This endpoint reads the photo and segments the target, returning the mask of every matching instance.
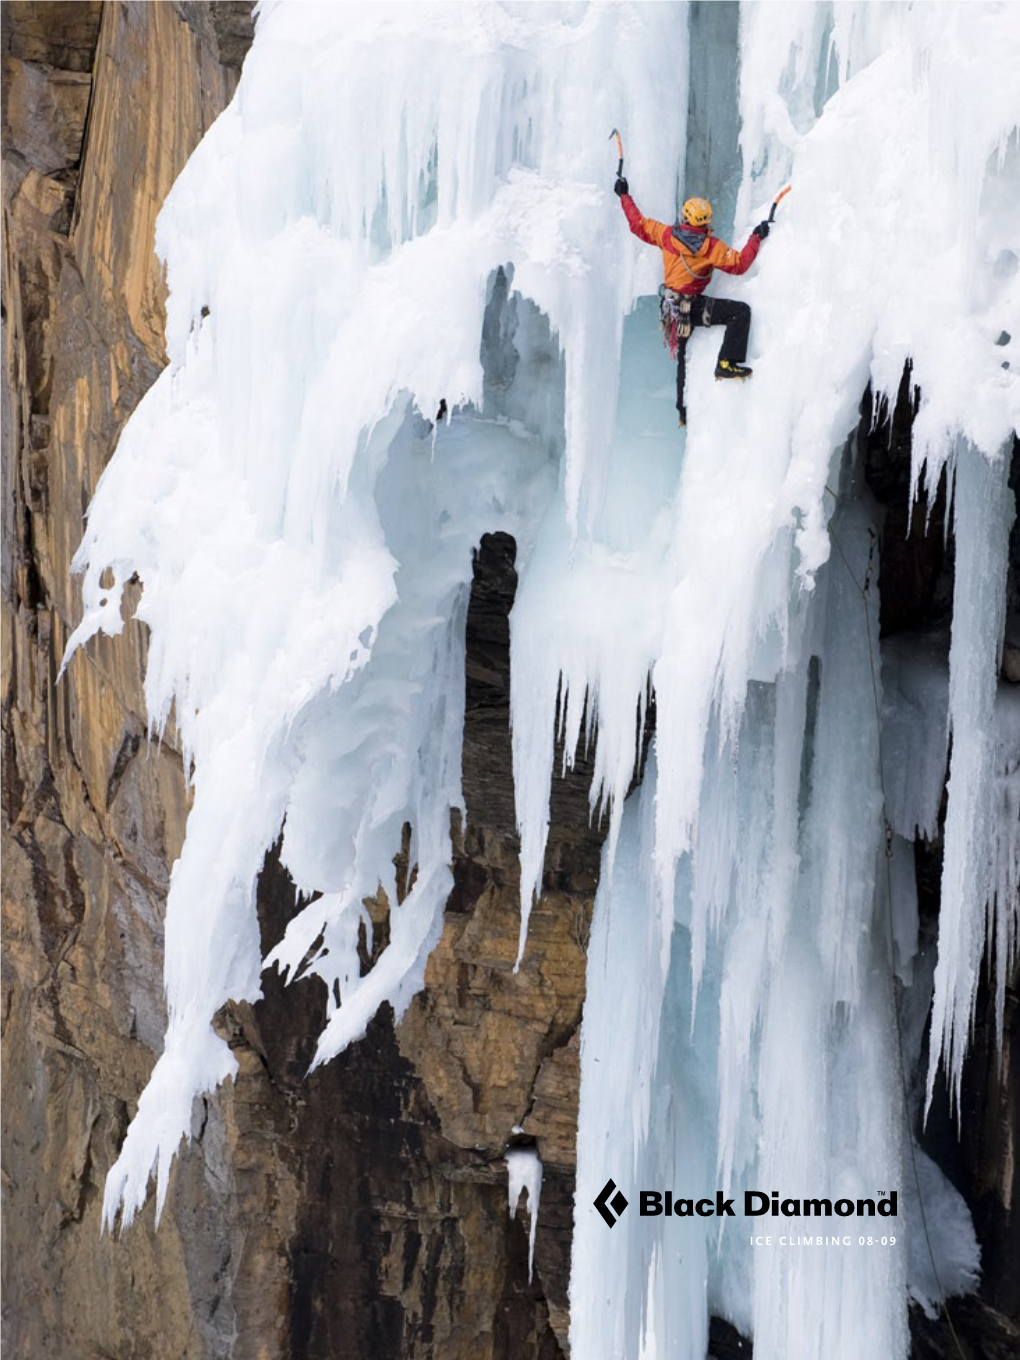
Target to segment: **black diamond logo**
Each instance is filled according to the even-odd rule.
[[[628,1202],[621,1191],[616,1190],[615,1182],[610,1178],[594,1202],[596,1208],[608,1225],[612,1228],[627,1206]],[[612,1199],[609,1198],[615,1190],[616,1192]],[[616,1215],[615,1219],[612,1210]]]

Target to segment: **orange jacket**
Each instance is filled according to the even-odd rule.
[[[707,229],[684,228],[685,235],[696,231],[705,238],[697,250],[691,250],[685,243],[674,236],[672,227],[656,220],[643,217],[629,194],[623,194],[620,200],[632,233],[643,241],[662,249],[666,287],[680,293],[696,296],[705,290],[715,268],[737,276],[746,272],[757,255],[760,244],[759,236],[752,234],[740,252],[708,234]]]

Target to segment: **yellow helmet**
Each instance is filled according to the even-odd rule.
[[[683,203],[682,220],[684,224],[699,227],[707,227],[711,224],[712,210],[710,203],[703,198],[690,198]]]

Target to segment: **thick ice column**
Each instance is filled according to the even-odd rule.
[[[827,997],[808,980],[819,973],[812,949],[794,937],[783,965],[774,977],[762,1047],[761,1189],[783,1191],[783,1186],[817,1187],[800,1193],[873,1198],[901,1185],[901,1109],[896,1087],[895,1029],[891,1009],[890,976],[884,959],[876,950],[861,986],[860,1006],[849,1024],[830,1012]],[[772,1248],[754,1252],[754,1341],[756,1354],[788,1360],[858,1360],[865,1355],[907,1356],[906,1246],[902,1214],[897,1220],[802,1217],[763,1220],[774,1235]],[[788,1246],[790,1236],[816,1239],[840,1237],[840,1246]],[[880,1245],[881,1236],[896,1236],[896,1245]]]
[[[762,1190],[831,1198],[878,1198],[902,1187],[903,1108],[892,994],[885,893],[876,893],[876,869],[884,849],[879,768],[880,675],[878,645],[877,544],[863,506],[851,502],[832,520],[836,550],[821,575],[815,594],[818,684],[803,816],[803,863],[773,971],[764,984],[762,1037],[755,1084],[760,1115],[758,1181]],[[906,1355],[906,1243],[900,1222],[897,1245],[878,1250],[859,1245],[859,1236],[890,1234],[888,1223],[803,1216],[766,1223],[780,1249],[754,1252],[754,1343],[763,1355],[806,1360],[822,1355],[854,1360],[863,1355]],[[782,1237],[818,1237],[851,1237],[849,1246],[783,1250]]]
[[[654,908],[646,868],[650,842],[655,782],[654,759],[650,759],[642,790],[626,807],[613,871],[601,876],[588,950],[587,991],[581,1038],[581,1078],[573,1246],[570,1290],[572,1351],[593,1360],[616,1360],[620,1355],[637,1354],[647,1280],[653,1262],[649,1220],[640,1218],[637,1191],[647,1173],[645,1152],[653,1099],[660,1014],[665,983],[661,916]],[[610,1229],[593,1203],[610,1178],[629,1203]]]
[[[986,938],[996,939],[998,1019],[1001,1031],[1005,973],[1016,942],[1018,903],[999,893],[1011,877],[997,866],[997,845],[1012,858],[1011,837],[1000,841],[999,822],[1006,809],[997,805],[995,714],[998,668],[1004,625],[1009,531],[1015,514],[1015,499],[1009,485],[1009,446],[996,459],[987,457],[963,440],[956,451],[954,514],[956,554],[949,689],[949,723],[952,741],[932,1031],[926,1105],[930,1105],[939,1063],[945,1063],[952,1099],[958,1110],[964,1058],[969,1038]]]

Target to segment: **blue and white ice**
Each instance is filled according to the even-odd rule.
[[[67,656],[98,631],[120,632],[122,587],[137,571],[151,642],[145,694],[156,733],[173,718],[193,772],[194,802],[167,904],[167,1042],[107,1186],[105,1220],[132,1219],[157,1173],[159,1204],[195,1098],[237,1070],[210,1021],[226,999],[256,999],[265,964],[324,977],[333,999],[317,1062],[359,1039],[383,1000],[400,1015],[422,982],[450,886],[449,809],[460,806],[464,625],[474,545],[497,528],[517,539],[519,586],[511,621],[514,774],[522,869],[521,959],[544,858],[557,722],[567,754],[597,736],[592,805],[610,818],[591,946],[583,1035],[571,1345],[588,1360],[628,1354],[702,1360],[713,1310],[752,1335],[764,1360],[906,1356],[908,1296],[930,1305],[937,1292],[912,1218],[898,1220],[910,1249],[761,1254],[713,1219],[678,1246],[675,1226],[627,1214],[610,1234],[590,1204],[605,1182],[864,1196],[911,1181],[893,981],[900,977],[904,1059],[914,1075],[926,1015],[934,1014],[928,1093],[942,1063],[957,1094],[981,965],[989,947],[999,1003],[1016,946],[1020,848],[1020,721],[1017,694],[996,686],[1009,526],[1008,455],[1020,417],[1020,136],[1015,91],[1020,22],[1011,5],[817,4],[744,5],[741,12],[733,241],[740,245],[783,183],[795,185],[751,274],[713,289],[752,303],[751,384],[714,384],[712,342],[697,336],[688,365],[689,434],[677,435],[670,364],[657,338],[657,254],[631,238],[613,193],[612,125],[625,132],[629,183],[644,213],[668,219],[685,184],[688,18],[686,5],[263,5],[239,90],[177,181],[157,226],[169,277],[168,368],[138,409],[99,487],[76,563],[84,572],[84,616]],[[923,397],[914,429],[915,487],[951,475],[958,564],[951,641],[878,649],[877,515],[847,445],[865,386],[895,396],[907,358]],[[919,954],[909,843],[935,824],[952,736],[938,963]],[[970,1288],[979,1262],[967,1213],[935,1166],[920,1158],[945,1289]],[[300,890],[319,893],[264,962],[252,898],[263,856],[283,829],[282,858]],[[380,884],[391,903],[390,943],[362,978],[356,940]],[[626,802],[651,679],[657,732],[641,789]],[[414,884],[396,883],[392,859],[411,825]],[[455,418],[431,425],[443,398]]]

